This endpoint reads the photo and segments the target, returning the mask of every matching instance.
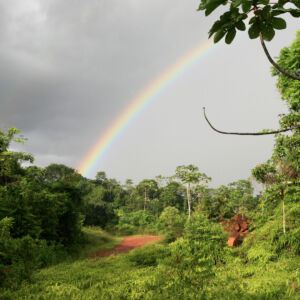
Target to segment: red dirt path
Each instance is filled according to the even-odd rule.
[[[113,249],[109,250],[100,250],[93,254],[92,257],[105,257],[114,254],[116,255],[122,253],[126,253],[136,248],[141,247],[146,244],[149,243],[158,241],[162,240],[160,236],[152,236],[142,237],[132,236],[128,236],[126,237],[122,237],[124,238],[123,242],[118,245]]]

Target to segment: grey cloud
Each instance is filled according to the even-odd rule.
[[[0,91],[0,127],[17,126],[29,140],[24,149],[36,155],[36,164],[43,165],[55,161],[76,167],[95,142],[137,94],[164,70],[202,41],[207,40],[207,32],[216,16],[205,18],[202,13],[196,12],[198,1],[184,2],[180,1],[102,0],[81,1],[77,0],[13,0],[9,1],[0,0]],[[258,140],[245,140],[223,137],[211,132],[201,116],[202,106],[206,106],[210,117],[218,127],[227,129],[256,130],[277,125],[277,114],[284,110],[269,71],[269,66],[257,41],[249,41],[245,34],[241,34],[231,47],[222,45],[188,72],[184,74],[169,88],[138,118],[128,128],[107,153],[100,165],[95,165],[94,172],[102,168],[110,176],[122,180],[131,177],[137,181],[143,178],[152,177],[160,173],[171,174],[180,163],[196,163],[215,179],[215,185],[248,176],[251,168],[258,162],[267,159],[271,152],[273,140],[269,138]],[[289,29],[279,34],[269,47],[273,55],[278,55],[278,49],[292,41],[297,24],[291,20]]]

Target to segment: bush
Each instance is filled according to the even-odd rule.
[[[158,222],[157,226],[160,231],[165,234],[165,238],[164,240],[168,243],[175,241],[175,240],[183,234],[184,225],[185,221],[185,217],[180,214],[177,208],[173,207],[166,207],[160,216]]]
[[[9,231],[13,223],[13,218],[5,218],[0,221],[0,286],[5,286],[14,287],[19,284],[22,280],[26,279],[29,280],[33,271],[39,268],[45,267],[58,262],[67,256],[67,254],[62,245],[51,243],[50,244],[43,240],[34,239],[28,235],[21,238],[11,238]]]
[[[221,259],[227,246],[226,242],[227,238],[224,232],[220,223],[216,223],[212,221],[207,219],[201,212],[197,212],[192,215],[190,220],[186,224],[185,229],[185,233],[184,237],[189,243],[192,249],[194,255],[198,254],[197,255],[207,259],[212,260],[214,264],[217,264]]]
[[[119,224],[116,226],[119,234],[128,235],[136,233],[153,232],[156,228],[152,225],[155,224],[155,218],[150,212],[141,210],[129,213],[124,213],[124,211],[119,209],[118,214],[119,220]]]
[[[152,245],[140,248],[139,248],[132,251],[128,254],[128,259],[132,262],[137,266],[144,266],[142,267],[151,266],[157,266],[160,260],[170,255],[170,252],[168,247],[159,245]]]
[[[206,218],[199,212],[193,214],[190,220],[186,223],[184,235],[169,245],[170,254],[161,260],[159,275],[158,282],[160,277],[167,278],[168,283],[165,291],[170,294],[177,295],[177,299],[206,299],[203,293],[205,285],[215,277],[215,271],[217,266],[222,264],[222,260],[227,252],[226,237],[219,223],[214,223]],[[162,281],[161,285],[166,285]]]
[[[118,233],[122,235],[131,235],[137,232],[138,230],[139,229],[135,226],[130,224],[118,224],[117,227]]]

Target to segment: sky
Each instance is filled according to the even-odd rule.
[[[52,163],[58,163],[77,168],[97,141],[139,93],[165,70],[200,44],[207,41],[210,27],[220,14],[218,10],[208,17],[196,10],[200,1],[158,0],[91,0],[87,1],[73,0],[0,0],[0,129],[5,130],[12,126],[19,128],[28,140],[24,146],[12,145],[13,149],[33,153],[36,165],[44,167]],[[193,164],[213,179],[210,185],[214,187],[250,177],[252,168],[268,159],[271,155],[274,142],[274,136],[249,137],[220,135],[210,129],[202,116],[202,107],[206,107],[208,117],[217,128],[230,131],[257,131],[267,128],[278,128],[278,115],[287,110],[276,88],[276,79],[271,77],[269,64],[258,41],[249,39],[246,32],[239,32],[230,47],[222,42],[162,92],[144,112],[139,115],[113,144],[98,163],[94,165],[88,177],[93,178],[98,171],[105,171],[109,178],[114,178],[122,182],[131,177],[136,183],[145,178],[153,178],[158,175],[171,176],[178,165]],[[291,44],[299,27],[299,20],[289,18],[287,30],[277,31],[275,38],[267,45],[273,58],[278,56],[281,48]]]

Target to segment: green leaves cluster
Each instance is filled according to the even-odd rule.
[[[175,241],[178,237],[182,235],[186,219],[184,215],[181,214],[177,208],[173,207],[166,207],[162,213],[161,214],[158,220],[158,228],[165,236],[165,240],[166,242],[170,242]]]
[[[297,182],[300,178],[300,127],[300,81],[291,79],[281,74],[277,69],[273,68],[272,72],[273,76],[277,76],[277,86],[282,96],[282,100],[288,105],[288,113],[280,115],[280,126],[282,129],[289,128],[296,128],[289,134],[279,134],[275,140],[274,151],[269,163],[274,168],[276,168],[277,174],[281,179],[281,181],[292,182]],[[286,47],[281,50],[279,58],[277,62],[279,66],[287,70],[292,73],[300,73],[300,30],[296,34],[296,38],[290,47]]]
[[[203,182],[206,183],[210,181],[212,179],[205,174],[206,173],[201,173],[199,172],[199,168],[193,165],[189,165],[185,166],[181,165],[183,166],[178,166],[176,169],[176,177],[182,181],[184,183],[191,183],[195,184],[199,182]]]
[[[224,36],[226,44],[230,44],[235,38],[237,30],[242,31],[246,31],[247,19],[250,17],[248,24],[249,24],[248,34],[251,40],[259,37],[259,33],[261,32],[264,40],[271,41],[275,35],[275,30],[281,30],[286,28],[286,21],[281,16],[285,14],[289,14],[296,18],[300,17],[300,0],[281,0],[271,3],[270,0],[234,0],[230,1],[226,0],[202,0],[199,6],[198,10],[204,10],[206,16],[210,15],[214,10],[222,5],[228,5],[227,11],[220,16],[219,20],[215,21],[215,22],[209,31],[209,37],[214,36],[214,42],[218,43]],[[254,16],[250,16],[254,13]]]

